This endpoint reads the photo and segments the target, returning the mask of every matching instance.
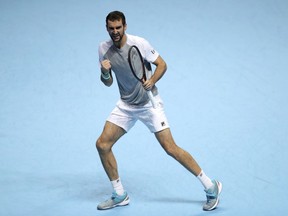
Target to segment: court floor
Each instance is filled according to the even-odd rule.
[[[103,215],[198,216],[203,215],[240,216],[245,215],[278,216],[286,214],[287,198],[288,89],[287,85],[288,75],[288,1],[281,0],[230,1],[226,0],[138,1],[127,0],[101,1],[86,0],[82,1],[55,0],[45,1],[0,0],[0,211],[0,216],[37,215],[46,216]],[[218,209],[212,212],[202,212],[202,205],[205,201],[205,194],[199,181],[163,151],[155,138],[139,121],[130,132],[120,139],[114,149],[118,162],[120,177],[131,199],[130,206],[104,211],[97,211],[97,204],[110,196],[113,191],[101,165],[95,146],[95,141],[100,134],[106,119],[119,97],[117,84],[107,88],[100,82],[98,64],[98,43],[109,38],[105,26],[105,17],[111,10],[122,10],[126,15],[128,27],[127,33],[144,37],[150,42],[168,64],[168,70],[164,77],[157,83],[176,143],[194,156],[209,177],[220,180],[223,184],[223,191]]]

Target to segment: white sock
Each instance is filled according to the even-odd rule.
[[[207,176],[206,175],[202,169],[200,173],[197,177],[200,181],[201,182],[205,189],[206,190],[214,186],[213,185],[213,184],[210,178]]]
[[[124,189],[120,179],[119,177],[118,179],[111,181],[113,187],[116,193],[121,196],[122,195],[124,194]]]

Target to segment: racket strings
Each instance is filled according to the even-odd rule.
[[[144,75],[144,71],[145,73],[143,66],[142,58],[141,57],[137,51],[138,50],[132,49],[130,53],[130,55],[132,71],[137,78],[142,81],[143,81]]]

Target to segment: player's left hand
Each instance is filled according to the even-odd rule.
[[[148,91],[150,91],[153,87],[155,84],[152,79],[148,79],[150,80],[146,80],[143,84],[144,89]]]

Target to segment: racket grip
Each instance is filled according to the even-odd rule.
[[[157,108],[158,106],[158,104],[153,95],[151,91],[147,91],[148,96],[152,104],[153,108]]]

